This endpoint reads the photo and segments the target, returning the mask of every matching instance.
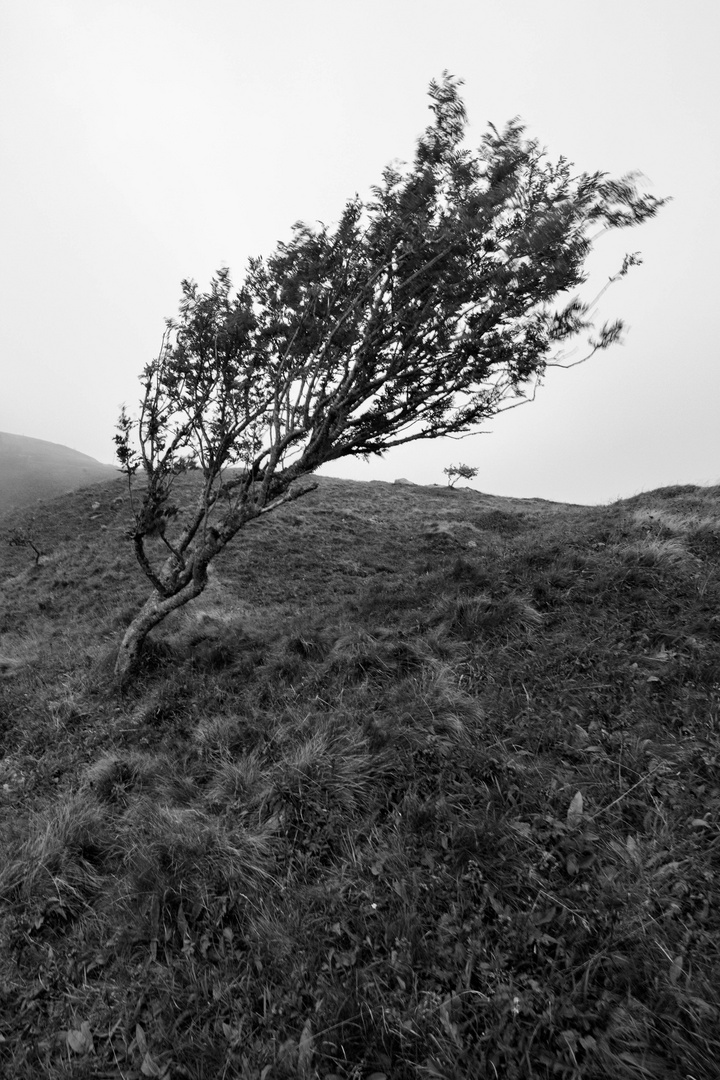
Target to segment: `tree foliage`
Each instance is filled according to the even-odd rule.
[[[434,119],[418,141],[413,164],[388,166],[367,201],[351,198],[335,226],[295,224],[291,238],[266,259],[252,258],[240,287],[234,291],[228,269],[219,270],[207,292],[184,280],[178,318],[168,321],[160,353],[143,371],[143,396],[135,418],[123,410],[116,438],[118,458],[135,492],[138,469],[146,481],[136,496],[133,537],[138,560],[154,591],[129,628],[118,657],[118,674],[128,673],[150,628],[205,588],[208,564],[247,523],[310,489],[295,483],[326,463],[348,456],[368,457],[410,441],[469,433],[495,413],[531,397],[548,365],[568,366],[552,351],[583,334],[592,353],[619,340],[621,322],[594,327],[590,306],[577,296],[593,241],[604,231],[634,226],[653,216],[664,201],[639,191],[635,174],[614,180],[602,172],[576,174],[565,158],[553,163],[515,119],[501,133],[491,125],[476,151],[464,146],[467,120],[457,80],[446,74],[428,90]],[[180,514],[171,496],[176,475],[196,466],[203,486],[193,511]],[[623,276],[640,259],[631,253],[615,276]]]
[[[453,488],[459,479],[463,479],[470,480],[475,478],[479,471],[477,467],[472,467],[466,464],[461,463],[456,466],[451,465],[443,470],[444,474],[448,477],[448,487]]]

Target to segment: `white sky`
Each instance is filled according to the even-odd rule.
[[[534,403],[493,420],[490,435],[408,446],[380,460],[336,464],[326,471],[352,478],[444,482],[443,467],[461,461],[479,468],[474,486],[491,493],[594,504],[672,483],[720,483],[720,336],[715,325],[719,291],[720,5],[714,0],[442,0],[36,0],[3,0],[0,17],[0,430],[47,439],[112,462],[114,427],[121,403],[136,404],[141,369],[157,352],[165,316],[175,315],[183,276],[206,287],[213,271],[227,264],[239,282],[249,255],[269,253],[297,219],[333,221],[354,192],[365,195],[391,159],[412,160],[416,138],[430,121],[426,86],[446,68],[464,78],[471,144],[478,145],[489,119],[499,126],[518,114],[554,158],[564,153],[580,170],[643,171],[650,192],[675,198],[652,223],[603,240],[593,263],[599,288],[627,251],[641,250],[646,263],[606,293],[602,317],[623,316],[630,328],[626,343],[571,371],[551,373]]]

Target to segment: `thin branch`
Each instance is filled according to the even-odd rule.
[[[293,501],[317,489],[319,485],[316,482],[306,487],[297,489],[290,489],[272,502],[260,509],[259,516],[273,511],[285,504]]]

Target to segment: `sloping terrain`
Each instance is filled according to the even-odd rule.
[[[118,637],[148,592],[128,544],[129,495],[119,479],[14,516],[44,555],[38,563],[25,548],[0,547],[0,868],[0,1075],[11,1077],[246,1077],[252,1080],[345,1080],[490,1077],[588,1080],[715,1079],[720,1048],[720,488],[669,488],[597,509],[494,497],[476,492],[320,479],[318,490],[246,529],[218,561],[206,594],[156,629],[135,684],[121,694],[110,675]]]
[[[47,500],[64,493],[117,475],[117,470],[112,466],[102,464],[93,458],[62,445],[35,438],[0,432],[0,519],[13,509],[34,504],[39,500]]]

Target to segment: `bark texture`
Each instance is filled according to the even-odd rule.
[[[151,630],[166,618],[168,614],[195,598],[203,592],[205,584],[192,580],[184,589],[172,596],[164,597],[157,591],[153,592],[127,628],[119,648],[114,671],[116,679],[123,685],[129,681],[137,667],[144,642]]]

